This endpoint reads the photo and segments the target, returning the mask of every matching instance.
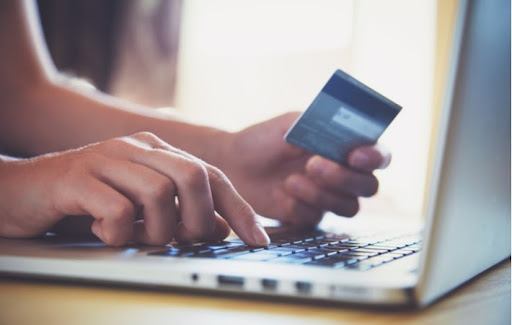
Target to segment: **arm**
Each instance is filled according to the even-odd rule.
[[[223,136],[223,132],[178,121],[136,105],[131,105],[101,93],[76,90],[67,85],[52,64],[41,37],[33,1],[6,0],[0,4],[0,152],[13,152],[34,158],[20,159],[0,155],[0,236],[19,238],[38,236],[45,233],[67,216],[92,215],[86,224],[94,234],[108,244],[117,246],[132,241],[152,245],[164,245],[172,239],[188,242],[199,240],[220,240],[227,236],[230,225],[245,242],[254,245],[267,245],[268,237],[256,221],[254,211],[240,196],[220,170],[171,145],[152,134],[157,133],[191,152],[208,157],[208,142],[216,135]],[[138,132],[146,129],[154,133]]]
[[[165,245],[173,239],[183,242],[211,240],[220,241],[229,234],[229,224],[246,243],[257,246],[268,244],[269,240],[263,229],[256,221],[254,211],[240,196],[220,170],[166,143],[150,133],[139,133],[132,136],[113,139],[76,149],[24,159],[14,159],[0,155],[0,237],[24,238],[42,235],[67,216],[91,231],[107,244],[117,246],[133,241],[149,245]]]
[[[132,104],[95,91],[78,90],[68,85],[65,78],[57,72],[51,61],[39,28],[35,5],[32,1],[7,0],[0,3],[0,44],[2,44],[0,66],[2,73],[0,80],[0,149],[25,155],[33,155],[79,147],[86,144],[143,131],[149,131],[178,147],[211,162],[215,162],[215,151],[211,151],[213,141],[218,142],[217,137],[222,137],[225,133],[217,129],[193,125],[138,105]]]
[[[143,107],[126,103],[98,92],[86,92],[75,90],[68,86],[52,65],[42,39],[33,3],[28,1],[5,0],[0,3],[0,41],[2,45],[0,65],[0,150],[14,152],[29,156],[75,148],[88,144],[149,130],[167,143],[184,150],[219,168],[229,177],[238,191],[259,214],[289,223],[311,226],[319,222],[325,211],[332,211],[343,216],[352,216],[359,210],[358,197],[375,195],[379,183],[372,173],[377,168],[383,168],[389,163],[390,155],[376,146],[355,149],[351,154],[350,167],[341,166],[318,156],[313,156],[289,145],[283,141],[284,133],[298,116],[295,112],[258,124],[236,133],[229,133],[215,129],[195,125],[162,115]],[[251,228],[255,221],[251,221],[246,224]]]

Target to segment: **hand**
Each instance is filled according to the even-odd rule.
[[[385,168],[389,163],[392,156],[379,146],[360,147],[351,152],[348,158],[350,169],[322,157],[311,154],[284,141],[284,135],[298,117],[300,113],[289,113],[253,126],[232,135],[224,149],[225,162],[219,165],[228,176],[239,192],[252,206],[256,212],[264,216],[277,219],[285,223],[301,226],[313,226],[319,222],[326,211],[331,211],[341,216],[351,217],[359,211],[358,197],[368,197],[374,195],[378,188],[378,181],[372,173],[376,168]]]
[[[44,234],[66,216],[90,215],[94,218],[90,230],[108,245],[119,246],[131,241],[151,245],[165,245],[173,239],[184,242],[200,240],[221,240],[229,234],[229,224],[246,243],[257,246],[268,244],[268,236],[256,221],[254,212],[235,190],[229,181],[220,170],[166,143],[150,133],[139,133],[132,136],[109,140],[78,149],[38,157],[31,159],[0,161],[0,236],[22,238]]]

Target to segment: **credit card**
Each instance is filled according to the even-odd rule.
[[[401,110],[403,108],[341,70],[336,70],[309,107],[298,119],[290,129],[285,136],[286,141],[311,152],[325,157],[346,166],[349,152],[359,146],[374,144]]]

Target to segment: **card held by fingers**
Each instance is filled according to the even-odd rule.
[[[286,141],[313,153],[320,155],[346,166],[349,152],[356,147],[374,144],[401,110],[400,106],[362,83],[341,70],[337,70],[331,77],[312,103],[289,130],[285,136]]]

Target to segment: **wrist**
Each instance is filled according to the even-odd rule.
[[[174,116],[164,121],[161,129],[155,130],[155,134],[170,144],[195,156],[214,166],[221,168],[225,158],[233,134],[227,131],[208,126],[196,125],[184,119]]]

